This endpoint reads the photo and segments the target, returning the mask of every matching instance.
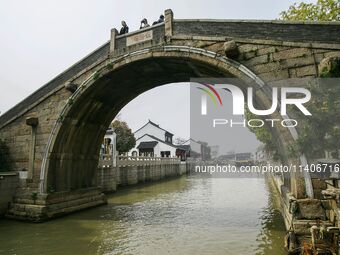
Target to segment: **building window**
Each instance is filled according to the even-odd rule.
[[[169,143],[173,143],[172,142],[171,136],[166,135],[165,137],[165,141]]]
[[[170,151],[161,151],[161,157],[170,157],[171,154]]]

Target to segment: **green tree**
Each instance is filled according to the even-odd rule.
[[[181,137],[176,137],[178,138],[175,138],[174,144],[177,145],[181,145],[183,144],[188,140]]]
[[[288,10],[280,13],[280,18],[284,20],[305,21],[340,21],[340,0],[319,0],[315,3],[306,3],[302,2],[298,4],[296,3],[290,6]]]
[[[265,147],[265,151],[273,156],[273,159],[276,160],[278,159],[278,150],[271,133],[268,128],[264,127],[266,126],[260,127],[252,127],[248,126],[249,130],[254,133],[257,139],[258,140],[263,143]],[[258,119],[258,116],[257,116],[252,113],[247,109],[245,112],[245,116],[244,116],[246,120],[254,119]]]
[[[117,136],[117,141],[116,148],[117,146],[117,151],[121,153],[127,152],[135,146],[136,142],[135,138],[130,128],[129,127],[126,122],[118,120],[115,120],[112,124],[112,128],[113,128]]]
[[[339,158],[340,142],[339,144],[340,136],[340,87],[334,82],[320,80],[310,84],[309,89],[313,96],[306,106],[313,116],[307,117],[301,116],[300,112],[297,112],[300,116],[304,123],[299,131],[299,137],[297,141],[297,149],[302,153],[306,154],[308,158],[317,158],[325,156],[325,151],[331,152],[333,158]]]

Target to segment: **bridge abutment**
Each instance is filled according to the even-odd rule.
[[[157,182],[169,178],[177,177],[187,173],[186,163],[173,159],[154,162],[146,161],[125,161],[127,165],[104,167],[97,170],[98,187],[93,187],[81,189],[58,192],[51,191],[46,194],[40,194],[32,189],[24,189],[15,195],[14,199],[6,213],[6,217],[19,220],[38,222],[42,222],[78,211],[89,208],[105,204],[107,203],[106,197],[103,192],[108,193],[117,191],[117,187],[128,186],[144,183]]]
[[[37,222],[41,222],[69,214],[74,212],[93,207],[105,204],[107,203],[106,197],[102,192],[100,188],[94,188],[81,189],[74,191],[57,192],[49,194],[39,194],[36,192],[27,192],[16,195],[7,212],[6,217],[19,220]]]

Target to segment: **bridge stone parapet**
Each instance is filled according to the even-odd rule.
[[[126,35],[118,35],[114,37],[111,36],[111,41],[110,55],[114,57],[116,56],[120,56],[131,53],[131,52],[150,47],[152,46],[163,45],[165,41],[165,33],[164,29],[165,29],[164,23],[162,23],[149,27],[130,33]]]
[[[281,44],[289,42],[294,42],[311,44],[312,43],[339,44],[340,40],[337,35],[339,32],[339,22],[312,22],[290,21],[283,21],[275,20],[271,21],[267,20],[214,20],[200,19],[190,20],[186,19],[180,20],[175,19],[173,23],[173,36],[184,36],[189,39],[197,39],[210,37],[213,40],[224,38],[224,40],[232,39],[235,40],[244,40],[251,42],[254,40],[272,41],[281,42]]]

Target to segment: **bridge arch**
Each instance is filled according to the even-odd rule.
[[[187,82],[192,78],[205,77],[235,77],[241,79],[245,86],[250,83],[258,93],[256,104],[266,109],[271,105],[271,89],[256,75],[238,62],[216,53],[201,49],[184,46],[157,46],[130,53],[118,58],[106,59],[102,66],[90,75],[84,74],[83,82],[69,99],[62,111],[49,137],[42,163],[40,175],[40,193],[47,193],[50,188],[56,191],[64,191],[94,186],[95,172],[98,162],[98,152],[106,130],[114,116],[129,102],[140,94],[155,87],[170,83]],[[287,129],[279,130],[272,130],[282,151],[286,150],[285,145],[296,139],[296,131]],[[305,185],[292,184],[292,189],[301,189],[305,192]],[[310,185],[310,176],[304,176],[304,184]],[[276,118],[282,118],[277,114]]]

